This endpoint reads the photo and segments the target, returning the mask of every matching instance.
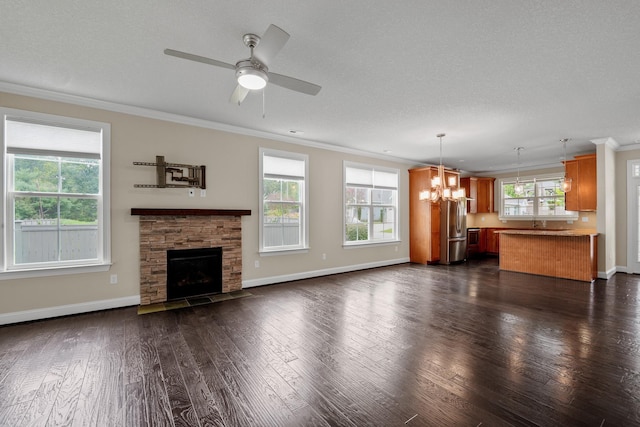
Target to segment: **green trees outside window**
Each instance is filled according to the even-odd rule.
[[[96,198],[86,198],[86,195],[97,195],[99,191],[99,165],[97,160],[91,159],[76,159],[68,158],[15,155],[14,160],[14,188],[15,196],[14,219],[39,223],[58,221],[62,224],[95,224],[98,218],[97,202]]]

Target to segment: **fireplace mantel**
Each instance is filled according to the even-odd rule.
[[[181,209],[159,208],[131,208],[131,215],[150,216],[242,216],[251,215],[251,210],[227,209]]]

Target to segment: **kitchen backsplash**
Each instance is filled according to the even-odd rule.
[[[534,228],[534,222],[531,220],[515,220],[501,221],[498,217],[498,213],[481,213],[477,214],[467,214],[467,228],[473,227],[506,228]],[[573,220],[573,224],[569,224],[566,220],[535,220],[535,228],[558,229],[595,229],[597,225],[596,222],[596,212],[580,212],[577,220]]]

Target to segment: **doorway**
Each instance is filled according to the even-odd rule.
[[[640,274],[640,159],[636,160],[629,160],[627,163],[627,228],[628,232],[627,253],[627,273],[634,274]]]

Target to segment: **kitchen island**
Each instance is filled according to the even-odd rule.
[[[593,230],[576,229],[572,230],[529,230],[511,229],[495,231],[500,234],[500,244],[499,265],[501,270],[526,273],[591,282],[597,278],[597,232]]]

